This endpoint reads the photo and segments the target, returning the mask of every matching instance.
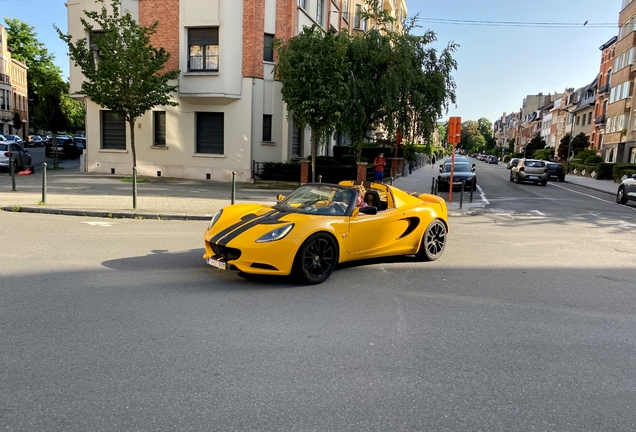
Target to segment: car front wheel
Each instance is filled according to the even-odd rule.
[[[627,196],[625,195],[625,191],[623,186],[620,186],[618,190],[616,196],[616,202],[619,204],[626,204],[627,202]]]
[[[447,232],[446,225],[441,220],[437,219],[430,223],[423,235],[422,241],[420,248],[416,254],[416,258],[426,261],[433,261],[438,259],[442,254],[444,250],[446,242]]]
[[[295,270],[298,276],[304,281],[310,284],[318,284],[324,282],[331,274],[334,270],[338,262],[338,249],[335,241],[330,235],[323,233],[316,233],[308,238],[302,245],[297,254],[295,261]]]
[[[516,179],[514,180],[516,184],[519,184],[520,183],[520,179],[518,175],[514,178]]]

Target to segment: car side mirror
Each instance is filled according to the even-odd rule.
[[[367,206],[359,209],[359,212],[363,214],[374,215],[376,215],[378,211],[376,206]]]
[[[633,174],[632,177],[634,179],[636,179],[636,174]]]
[[[284,200],[285,196],[281,194],[278,194],[276,197],[279,202],[283,200]]]

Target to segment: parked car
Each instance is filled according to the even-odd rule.
[[[23,142],[22,138],[20,136],[12,134],[8,134],[10,135],[5,135],[5,141],[12,143],[15,143],[20,145],[20,146],[24,145]]]
[[[29,135],[27,141],[26,146],[29,147],[39,147],[44,146],[44,140],[38,135]]]
[[[509,170],[519,162],[519,158],[511,158],[509,162],[507,164],[507,169],[509,169]]]
[[[339,263],[370,258],[400,255],[414,255],[422,261],[432,261],[441,257],[446,245],[448,227],[447,206],[442,198],[428,194],[413,196],[393,186],[370,182],[363,183],[367,191],[372,190],[386,198],[386,211],[374,206],[356,207],[357,190],[352,186],[361,182],[344,181],[339,184],[320,183],[304,184],[285,197],[281,196],[275,205],[239,204],[227,206],[214,215],[203,237],[205,249],[204,258],[207,264],[220,270],[231,269],[250,274],[287,275],[294,273],[307,283],[316,284],[327,280]]]
[[[57,156],[70,159],[76,159],[79,155],[81,151],[78,148],[74,142],[73,138],[69,136],[60,135],[60,136],[55,137],[55,141],[57,149]],[[53,142],[46,144],[45,149],[45,157],[49,158],[53,158],[55,156],[54,153]]]
[[[0,135],[0,167],[10,169],[10,156],[12,161],[15,174],[16,172],[24,170],[27,166],[31,166],[31,155],[19,144],[6,141],[2,141],[2,135]]]
[[[636,174],[634,174],[629,178],[623,180],[619,186],[616,196],[616,202],[620,204],[626,204],[628,200],[632,200],[636,201]]]
[[[556,162],[546,161],[546,166],[548,170],[548,179],[555,179],[563,183],[565,179],[565,171],[564,166],[560,163]]]
[[[490,164],[498,164],[499,162],[498,158],[496,157],[497,156],[491,155],[487,157],[486,162]]]
[[[529,159],[520,159],[517,165],[512,167],[510,171],[510,181],[514,181],[518,184],[522,182],[532,182],[546,186],[548,179],[548,171],[545,162],[541,160]]]
[[[86,138],[82,135],[75,135],[77,136],[73,137],[73,140],[75,144],[79,150],[85,150],[86,148]]]
[[[464,162],[452,164],[448,163],[442,168],[440,168],[440,173],[437,178],[439,191],[447,191],[450,187],[450,181],[451,169],[454,165],[452,188],[461,188],[463,182],[465,181],[465,186],[466,190],[476,190],[477,182],[474,165],[470,167],[470,164]]]

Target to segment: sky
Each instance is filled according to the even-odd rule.
[[[494,122],[504,113],[518,112],[525,96],[540,93],[561,93],[568,87],[579,88],[592,82],[599,72],[601,54],[599,47],[617,34],[618,17],[622,4],[622,0],[481,0],[406,0],[410,17],[419,14],[420,19],[450,19],[454,20],[538,23],[576,23],[581,25],[556,27],[442,24],[419,21],[421,28],[413,31],[434,30],[439,40],[432,46],[441,50],[451,41],[460,45],[455,54],[459,69],[455,72],[457,103],[451,106],[444,119],[450,116],[460,116],[463,121],[485,117]],[[53,23],[66,32],[67,26],[65,0],[0,0],[0,18],[18,18],[33,27],[39,39],[56,56],[56,63],[62,70],[65,78],[69,73],[69,60],[66,47],[53,28]],[[595,27],[590,25],[600,23],[613,25]]]

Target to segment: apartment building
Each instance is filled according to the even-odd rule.
[[[571,119],[574,123],[571,127],[572,138],[578,135],[583,132],[591,141],[592,137],[592,122],[594,113],[594,109],[596,101],[596,93],[598,76],[591,83],[578,89],[571,95],[568,109],[571,114]]]
[[[159,20],[159,28],[152,40],[153,46],[165,48],[172,55],[167,69],[181,71],[178,81],[179,89],[172,97],[180,104],[175,107],[157,107],[137,120],[135,131],[138,174],[146,176],[161,176],[229,181],[235,171],[237,181],[250,182],[253,162],[282,162],[305,158],[310,152],[311,129],[295,123],[292,113],[288,113],[281,96],[281,83],[273,78],[275,59],[270,45],[272,38],[288,39],[299,33],[303,27],[318,24],[327,31],[366,31],[372,23],[365,22],[360,13],[365,6],[363,0],[245,0],[241,2],[230,0],[122,0],[122,6],[142,25],[147,26]],[[85,159],[86,169],[90,172],[131,174],[130,135],[122,119],[87,99],[86,122],[87,148]],[[68,32],[74,39],[88,37],[80,22],[84,10],[97,10],[96,0],[67,0]],[[406,0],[383,0],[383,7],[398,19],[406,17]],[[71,62],[70,82],[72,94],[82,99],[80,90],[83,77],[80,70]]]
[[[636,162],[636,121],[634,121],[634,110],[632,101],[634,89],[634,78],[636,78],[636,67],[635,63],[636,51],[636,1],[628,0],[623,0],[622,9],[619,15],[619,29],[614,48],[614,60],[608,80],[610,88],[606,114],[606,124],[601,148],[602,156],[606,162]]]
[[[27,80],[27,72],[28,68],[24,62],[13,59],[8,48],[8,41],[6,29],[0,24],[0,134],[15,134],[20,135],[25,141],[28,134],[28,103]],[[19,129],[14,128],[14,117],[16,113],[20,116],[22,123]]]
[[[602,150],[603,134],[604,136],[607,120],[607,108],[609,103],[610,89],[610,80],[613,68],[615,48],[618,37],[614,36],[600,47],[601,55],[600,68],[598,78],[596,99],[593,117],[594,117],[594,124],[592,136],[592,148],[600,153]]]

